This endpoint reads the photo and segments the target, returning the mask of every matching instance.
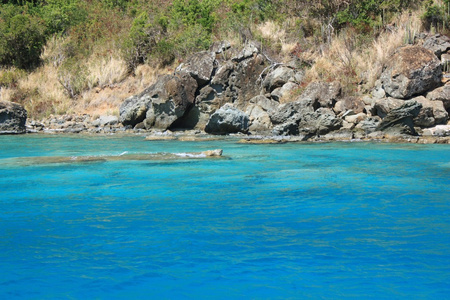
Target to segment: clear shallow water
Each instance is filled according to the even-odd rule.
[[[368,143],[256,145],[243,145],[230,141],[190,142],[150,142],[137,137],[0,136],[0,299],[133,299],[146,298],[187,299],[212,298],[216,299],[363,298],[387,299],[398,298],[448,299],[450,291],[450,147],[446,145],[393,145]],[[163,161],[114,161],[27,165],[21,157],[57,156],[118,155],[122,153],[194,152],[222,148],[228,159],[214,159]]]

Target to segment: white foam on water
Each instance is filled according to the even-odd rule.
[[[206,157],[206,155],[202,153],[175,153],[173,154],[179,157],[196,158],[202,158]]]

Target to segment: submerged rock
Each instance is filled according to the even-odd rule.
[[[208,150],[200,152],[170,153],[135,154],[123,153],[119,155],[86,156],[61,156],[27,157],[15,158],[9,159],[12,164],[21,164],[25,166],[46,164],[89,163],[115,161],[125,161],[129,160],[134,161],[148,161],[169,160],[192,159],[196,159],[222,157],[223,151],[222,149],[216,149],[212,150]]]

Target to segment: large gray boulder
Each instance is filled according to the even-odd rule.
[[[277,68],[276,68],[268,74],[265,78],[263,82],[263,87],[267,92],[271,92],[277,88],[281,88],[284,85],[289,81],[291,77],[293,77],[295,73],[291,68],[285,66],[281,66]]]
[[[442,124],[446,124],[448,119],[448,114],[443,105],[442,101],[432,101],[422,96],[420,96],[413,99],[422,105],[422,109],[418,115],[414,120],[414,125],[422,127],[431,127]]]
[[[272,111],[270,116],[273,124],[275,125],[273,128],[273,133],[279,135],[301,135],[307,137],[315,135],[323,135],[334,130],[341,128],[343,123],[342,119],[338,118],[331,109],[323,108],[318,108],[317,100],[310,100],[302,100],[280,105],[276,111]]]
[[[249,117],[250,124],[249,127],[249,131],[254,133],[265,134],[271,132],[273,125],[270,118],[270,113],[278,108],[279,103],[264,96],[260,95],[255,97],[250,100],[245,112]]]
[[[258,48],[248,43],[243,50],[229,61],[224,62],[221,66],[218,67],[209,84],[202,88],[198,93],[194,106],[183,119],[183,123],[188,127],[203,130],[208,122],[209,118],[214,112],[227,103],[232,103],[232,105],[242,111],[246,111],[250,99],[261,94],[261,84],[258,80],[260,76],[268,65],[268,61],[265,56],[260,54]]]
[[[208,83],[211,79],[216,63],[215,57],[215,53],[211,51],[202,51],[194,54],[188,58],[186,62],[181,64],[176,70],[176,74],[188,73],[192,77],[197,81],[198,86],[203,86]]]
[[[436,34],[431,36],[424,40],[423,47],[432,51],[439,58],[441,58],[441,55],[449,50],[450,50],[450,38],[444,35],[438,34]]]
[[[374,115],[376,115],[382,118],[384,118],[388,113],[394,109],[401,107],[404,103],[404,100],[397,99],[389,97],[386,98],[378,99],[377,99],[373,105],[372,113],[373,111]]]
[[[26,132],[26,125],[25,127],[27,116],[27,112],[20,104],[12,102],[4,101],[0,101],[0,134],[17,134]]]
[[[341,128],[343,123],[342,119],[336,117],[336,116],[332,110],[327,108],[319,108],[317,111],[311,112],[302,115],[301,119],[299,123],[299,131],[305,134],[324,135],[332,131],[337,130]]]
[[[409,101],[404,101],[404,104],[398,108],[392,110],[386,115],[378,126],[376,131],[384,131],[396,135],[401,135],[405,134],[410,135],[417,135],[417,134],[414,128],[414,124],[413,119],[419,115],[422,105],[416,101],[412,100],[407,100]]]
[[[383,87],[387,94],[394,98],[405,99],[425,92],[439,85],[441,81],[442,73],[442,67],[440,61],[432,51],[419,46],[405,46],[397,50],[386,66],[381,76],[381,80]]]
[[[341,93],[341,84],[337,81],[329,83],[320,81],[316,81],[309,84],[299,98],[302,99],[307,99],[311,100],[316,101],[320,104],[320,107],[327,108],[332,108],[337,101]]]
[[[428,93],[427,92],[426,98],[427,98],[434,101],[442,101],[444,106],[447,111],[450,111],[450,85],[444,85],[446,86],[439,87]]]
[[[129,125],[134,126],[139,123],[144,122],[146,129],[150,128],[167,129],[172,126],[175,122],[183,116],[189,107],[193,106],[197,83],[188,73],[180,73],[176,76],[172,75],[166,75],[158,79],[156,83],[139,94],[126,99],[120,108],[120,120],[123,125]]]
[[[336,114],[344,113],[348,111],[352,111],[356,114],[364,112],[365,104],[360,97],[346,97],[336,102],[333,109]]]
[[[282,104],[274,110],[270,111],[270,117],[273,124],[277,125],[294,121],[298,124],[303,114],[308,113],[314,112],[319,106],[318,101],[309,99],[307,100],[300,100],[283,104]]]
[[[290,97],[299,86],[297,83],[291,82],[287,82],[281,87],[274,89],[271,93],[271,98],[275,100],[276,101],[280,102],[282,99],[289,100]]]
[[[264,55],[260,54],[256,54],[255,56],[245,60],[241,61],[237,64],[235,68],[235,72],[230,76],[229,81],[229,91],[234,93],[235,97],[233,95],[235,106],[241,109],[244,109],[250,99],[261,94],[261,88],[259,80],[260,75],[264,70],[268,64],[268,61]]]
[[[213,114],[211,116],[205,128],[205,132],[212,134],[218,134],[220,135],[240,132],[244,133],[248,132],[249,124],[249,119],[248,115],[243,112],[232,105],[227,103]]]

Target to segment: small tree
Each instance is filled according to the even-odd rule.
[[[41,22],[37,18],[25,13],[23,14],[16,14],[12,16],[7,13],[0,13],[0,64],[4,65],[13,66],[23,69],[29,69],[38,65],[42,48],[45,42],[45,29]],[[1,8],[8,8],[8,5]]]

